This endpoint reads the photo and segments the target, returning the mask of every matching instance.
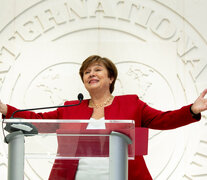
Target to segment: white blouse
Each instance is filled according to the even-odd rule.
[[[108,180],[109,178],[109,158],[104,158],[95,157],[91,158],[81,158],[79,161],[78,169],[76,173],[76,177],[75,180],[84,180],[88,179],[93,180]],[[93,118],[90,118],[90,121],[87,127],[87,129],[105,129],[105,119],[104,117],[98,120],[97,120]]]

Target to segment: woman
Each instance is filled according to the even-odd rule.
[[[86,119],[104,121],[104,119],[110,120],[113,119],[124,119],[135,120],[135,127],[144,127],[161,130],[172,129],[198,121],[201,117],[201,112],[207,109],[207,101],[204,97],[207,92],[206,88],[194,103],[177,110],[164,112],[152,108],[142,101],[141,101],[137,95],[112,96],[112,94],[117,76],[117,70],[114,64],[109,59],[94,55],[87,58],[82,64],[80,71],[81,78],[86,88],[90,95],[91,99],[84,100],[80,105],[68,108],[59,108],[54,111],[44,113],[24,112],[19,112],[15,114],[15,117],[29,118],[61,119]],[[97,177],[105,177],[102,179],[108,179],[107,173],[106,173],[101,170],[107,170],[107,165],[100,167],[104,169],[95,169],[95,172],[91,171],[91,163],[86,161],[82,162],[77,160],[56,160],[50,175],[50,180],[56,179],[61,180],[61,179],[74,180],[84,179],[84,176],[89,173],[93,174],[98,179]],[[134,160],[129,160],[129,180],[152,180],[151,176],[146,166],[142,156],[136,156]],[[0,112],[8,119],[12,114],[17,109],[11,106],[0,103]],[[67,101],[64,105],[77,103],[73,101]],[[98,164],[105,164],[102,162]]]

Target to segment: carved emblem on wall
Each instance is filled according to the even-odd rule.
[[[124,1],[120,0],[62,0],[52,1],[41,1],[24,9],[12,20],[8,22],[0,32],[0,91],[4,101],[21,108],[62,104],[67,99],[76,99],[79,92],[83,92],[85,99],[89,97],[83,86],[78,74],[81,62],[88,56],[92,54],[98,54],[109,57],[117,66],[119,72],[114,95],[131,93],[136,94],[151,106],[163,110],[174,109],[193,102],[195,98],[203,87],[206,76],[206,53],[207,43],[197,29],[178,13],[158,1],[142,0],[133,1],[129,0]],[[145,158],[154,179],[195,179],[200,175],[206,177],[206,142],[205,138],[207,126],[204,115],[204,120],[196,125],[186,127],[169,132],[157,131],[150,131],[149,155]],[[50,171],[44,172],[35,160],[27,160],[25,174],[27,179],[45,179]],[[5,171],[6,165],[6,144],[0,143],[0,172]],[[43,166],[51,167],[51,161],[43,162]],[[196,131],[197,135],[191,134]]]

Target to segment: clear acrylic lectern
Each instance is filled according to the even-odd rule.
[[[5,119],[3,124],[6,130],[10,132],[6,137],[5,140],[8,144],[8,180],[24,180],[24,158],[57,159],[77,159],[89,157],[98,157],[109,158],[109,176],[110,180],[128,180],[128,160],[133,160],[135,155],[143,155],[147,153],[147,130],[143,128],[137,129],[135,133],[135,125],[133,120],[104,120],[105,129],[88,128],[89,121],[95,127],[96,121],[82,120],[65,120],[43,119],[39,120],[35,119]],[[49,137],[49,141],[40,141],[41,137]],[[140,145],[137,138],[142,139]],[[138,134],[136,137],[136,145],[135,142],[135,135]],[[54,148],[54,144],[57,144],[56,148]]]

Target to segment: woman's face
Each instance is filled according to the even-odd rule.
[[[93,63],[84,71],[83,78],[83,82],[85,86],[89,93],[95,90],[96,91],[110,91],[109,89],[110,85],[113,81],[113,78],[109,78],[107,69],[106,68],[102,63]]]

